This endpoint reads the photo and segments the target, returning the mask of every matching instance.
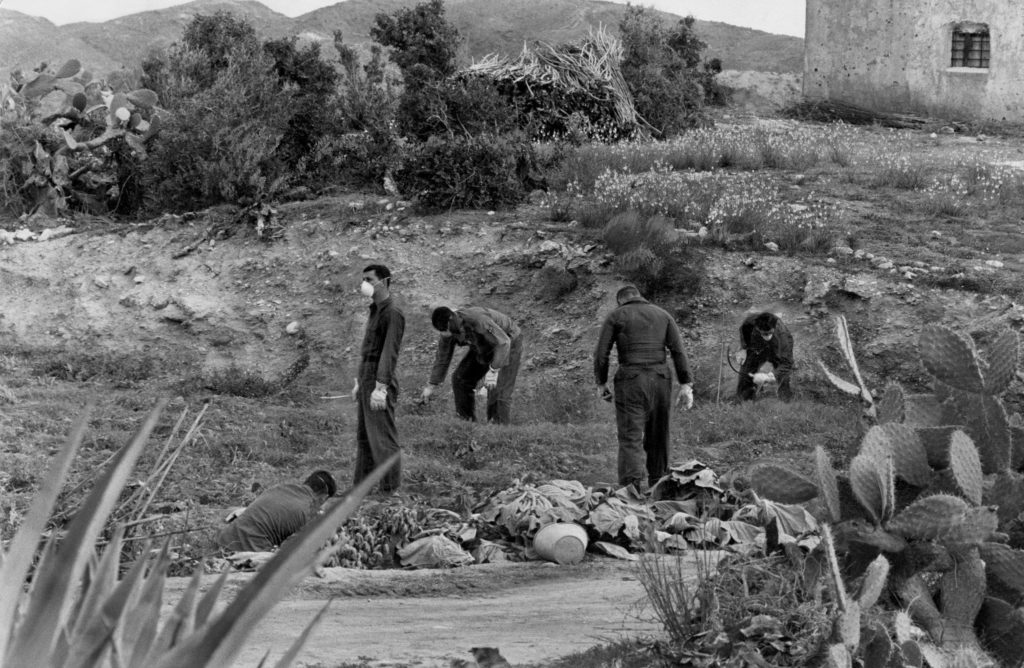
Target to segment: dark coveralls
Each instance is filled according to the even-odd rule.
[[[228,551],[269,551],[280,545],[290,536],[299,530],[318,513],[318,497],[309,486],[299,483],[289,483],[273,487],[264,492],[238,516],[220,531],[217,540],[219,546]]]
[[[452,374],[452,384],[456,413],[461,418],[475,421],[475,389],[490,367],[499,371],[495,389],[487,394],[487,420],[505,425],[510,422],[511,397],[521,362],[522,350],[522,334],[520,328],[506,314],[484,307],[468,307],[455,312],[463,322],[460,330],[448,337],[440,336],[429,383],[439,386],[444,380],[457,345],[468,345],[470,349]]]
[[[354,478],[354,484],[358,484],[376,467],[393,454],[400,451],[395,415],[395,406],[399,390],[396,370],[405,327],[404,316],[390,297],[379,304],[372,304],[361,349],[361,361],[358,374],[359,386],[357,401],[357,445]],[[380,483],[381,490],[387,492],[396,491],[400,485],[401,475],[399,460],[389,471]],[[387,386],[387,397],[386,408],[379,410],[371,410],[370,398],[377,381]]]
[[[736,392],[738,397],[743,400],[753,400],[756,394],[756,387],[750,375],[757,372],[765,362],[772,363],[778,386],[778,397],[785,401],[789,401],[793,395],[790,383],[793,364],[793,337],[782,321],[778,320],[773,335],[769,341],[765,341],[757,331],[753,323],[758,314],[752,314],[745,319],[740,328],[741,347],[747,351],[744,363],[741,365]]]
[[[600,385],[607,383],[611,346],[617,346],[618,366],[614,379],[614,393],[619,447],[618,464],[618,482],[622,485],[634,484],[639,490],[647,487],[644,483],[645,455],[647,483],[652,485],[668,472],[669,430],[672,382],[670,369],[666,363],[666,350],[670,353],[678,381],[682,384],[689,383],[691,379],[679,329],[670,314],[642,298],[636,297],[613,310],[604,321],[594,355],[595,381]]]

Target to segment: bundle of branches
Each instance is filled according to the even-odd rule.
[[[603,28],[591,31],[587,37],[575,42],[554,45],[536,41],[532,49],[524,45],[523,52],[513,60],[493,53],[472,65],[461,74],[489,78],[526,115],[541,125],[543,130],[563,132],[572,127],[574,114],[583,118],[594,131],[610,131],[618,135],[649,132],[650,126],[638,113],[619,66],[622,56],[622,43]]]
[[[877,124],[887,127],[910,129],[923,129],[948,125],[955,128],[960,124],[934,118],[902,113],[875,111],[840,101],[824,100],[822,101],[806,101],[798,104],[789,111],[791,116],[805,120],[812,120],[828,122],[837,121],[860,125]]]

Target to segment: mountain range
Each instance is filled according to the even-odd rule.
[[[197,14],[208,15],[227,10],[250,24],[265,39],[297,35],[301,39],[325,42],[325,55],[332,55],[333,32],[340,29],[347,44],[368,43],[375,16],[418,4],[416,0],[346,0],[293,18],[280,14],[253,0],[196,0],[183,5],[137,13],[98,23],[79,22],[58,26],[49,21],[0,7],[0,71],[30,70],[45,62],[57,66],[66,59],[75,57],[99,77],[123,69],[134,70],[151,49],[165,47],[180,40],[184,28]],[[490,53],[514,55],[534,41],[558,43],[576,40],[602,25],[614,32],[627,6],[599,0],[446,0],[446,16],[463,36],[465,56],[474,60]],[[719,57],[725,69],[785,72],[801,72],[803,57],[803,39],[724,24],[697,20],[695,27],[698,36],[708,44],[706,58]],[[658,12],[675,21],[682,17]]]

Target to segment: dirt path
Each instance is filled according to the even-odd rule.
[[[334,598],[328,612],[298,657],[298,665],[319,665],[325,668],[352,663],[378,668],[389,666],[448,667],[455,658],[473,661],[469,649],[476,646],[497,647],[512,665],[536,665],[610,641],[660,633],[633,563],[592,556],[578,566],[561,566],[536,562],[477,566],[448,571],[361,571],[349,569],[328,569],[326,578],[308,578],[289,598],[279,603],[254,631],[248,645],[233,665],[239,668],[256,666],[269,650],[272,666],[328,599]],[[227,603],[251,576],[242,573],[232,577],[221,600]],[[166,608],[170,607],[183,583],[173,585]]]

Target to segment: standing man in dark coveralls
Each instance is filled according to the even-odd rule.
[[[475,388],[482,378],[487,392],[487,420],[504,425],[510,422],[511,397],[521,362],[522,350],[522,331],[511,318],[503,313],[486,307],[471,307],[455,310],[442,306],[432,312],[432,325],[441,333],[429,383],[423,390],[421,398],[427,402],[444,380],[457,345],[464,345],[470,348],[452,375],[452,384],[457,416],[467,420],[475,420]]]
[[[767,383],[778,381],[778,397],[784,401],[792,400],[792,392],[790,381],[793,364],[793,338],[788,329],[778,316],[769,312],[750,314],[740,326],[741,350],[736,354],[740,367],[736,393],[740,400],[751,400],[755,398],[757,388]],[[759,370],[766,362],[773,365],[775,371],[763,373]]]
[[[372,299],[361,349],[361,361],[353,393],[357,406],[357,446],[354,477],[354,484],[358,484],[375,468],[393,454],[400,452],[394,414],[399,388],[396,372],[405,326],[404,315],[393,303],[390,291],[391,272],[385,265],[373,264],[364,268],[360,291],[364,296]],[[381,492],[390,493],[399,489],[401,477],[399,460],[380,482]]]
[[[673,318],[664,310],[648,302],[634,286],[624,286],[616,295],[618,307],[610,313],[604,321],[594,355],[594,368],[599,394],[605,401],[612,401],[612,392],[607,386],[610,353],[613,345],[617,348],[618,366],[614,379],[614,393],[619,447],[618,464],[618,483],[624,486],[632,484],[640,491],[645,491],[668,472],[669,426],[672,384],[671,373],[666,362],[666,352],[671,356],[676,376],[681,385],[678,401],[690,409],[693,403],[692,384],[679,330]]]

